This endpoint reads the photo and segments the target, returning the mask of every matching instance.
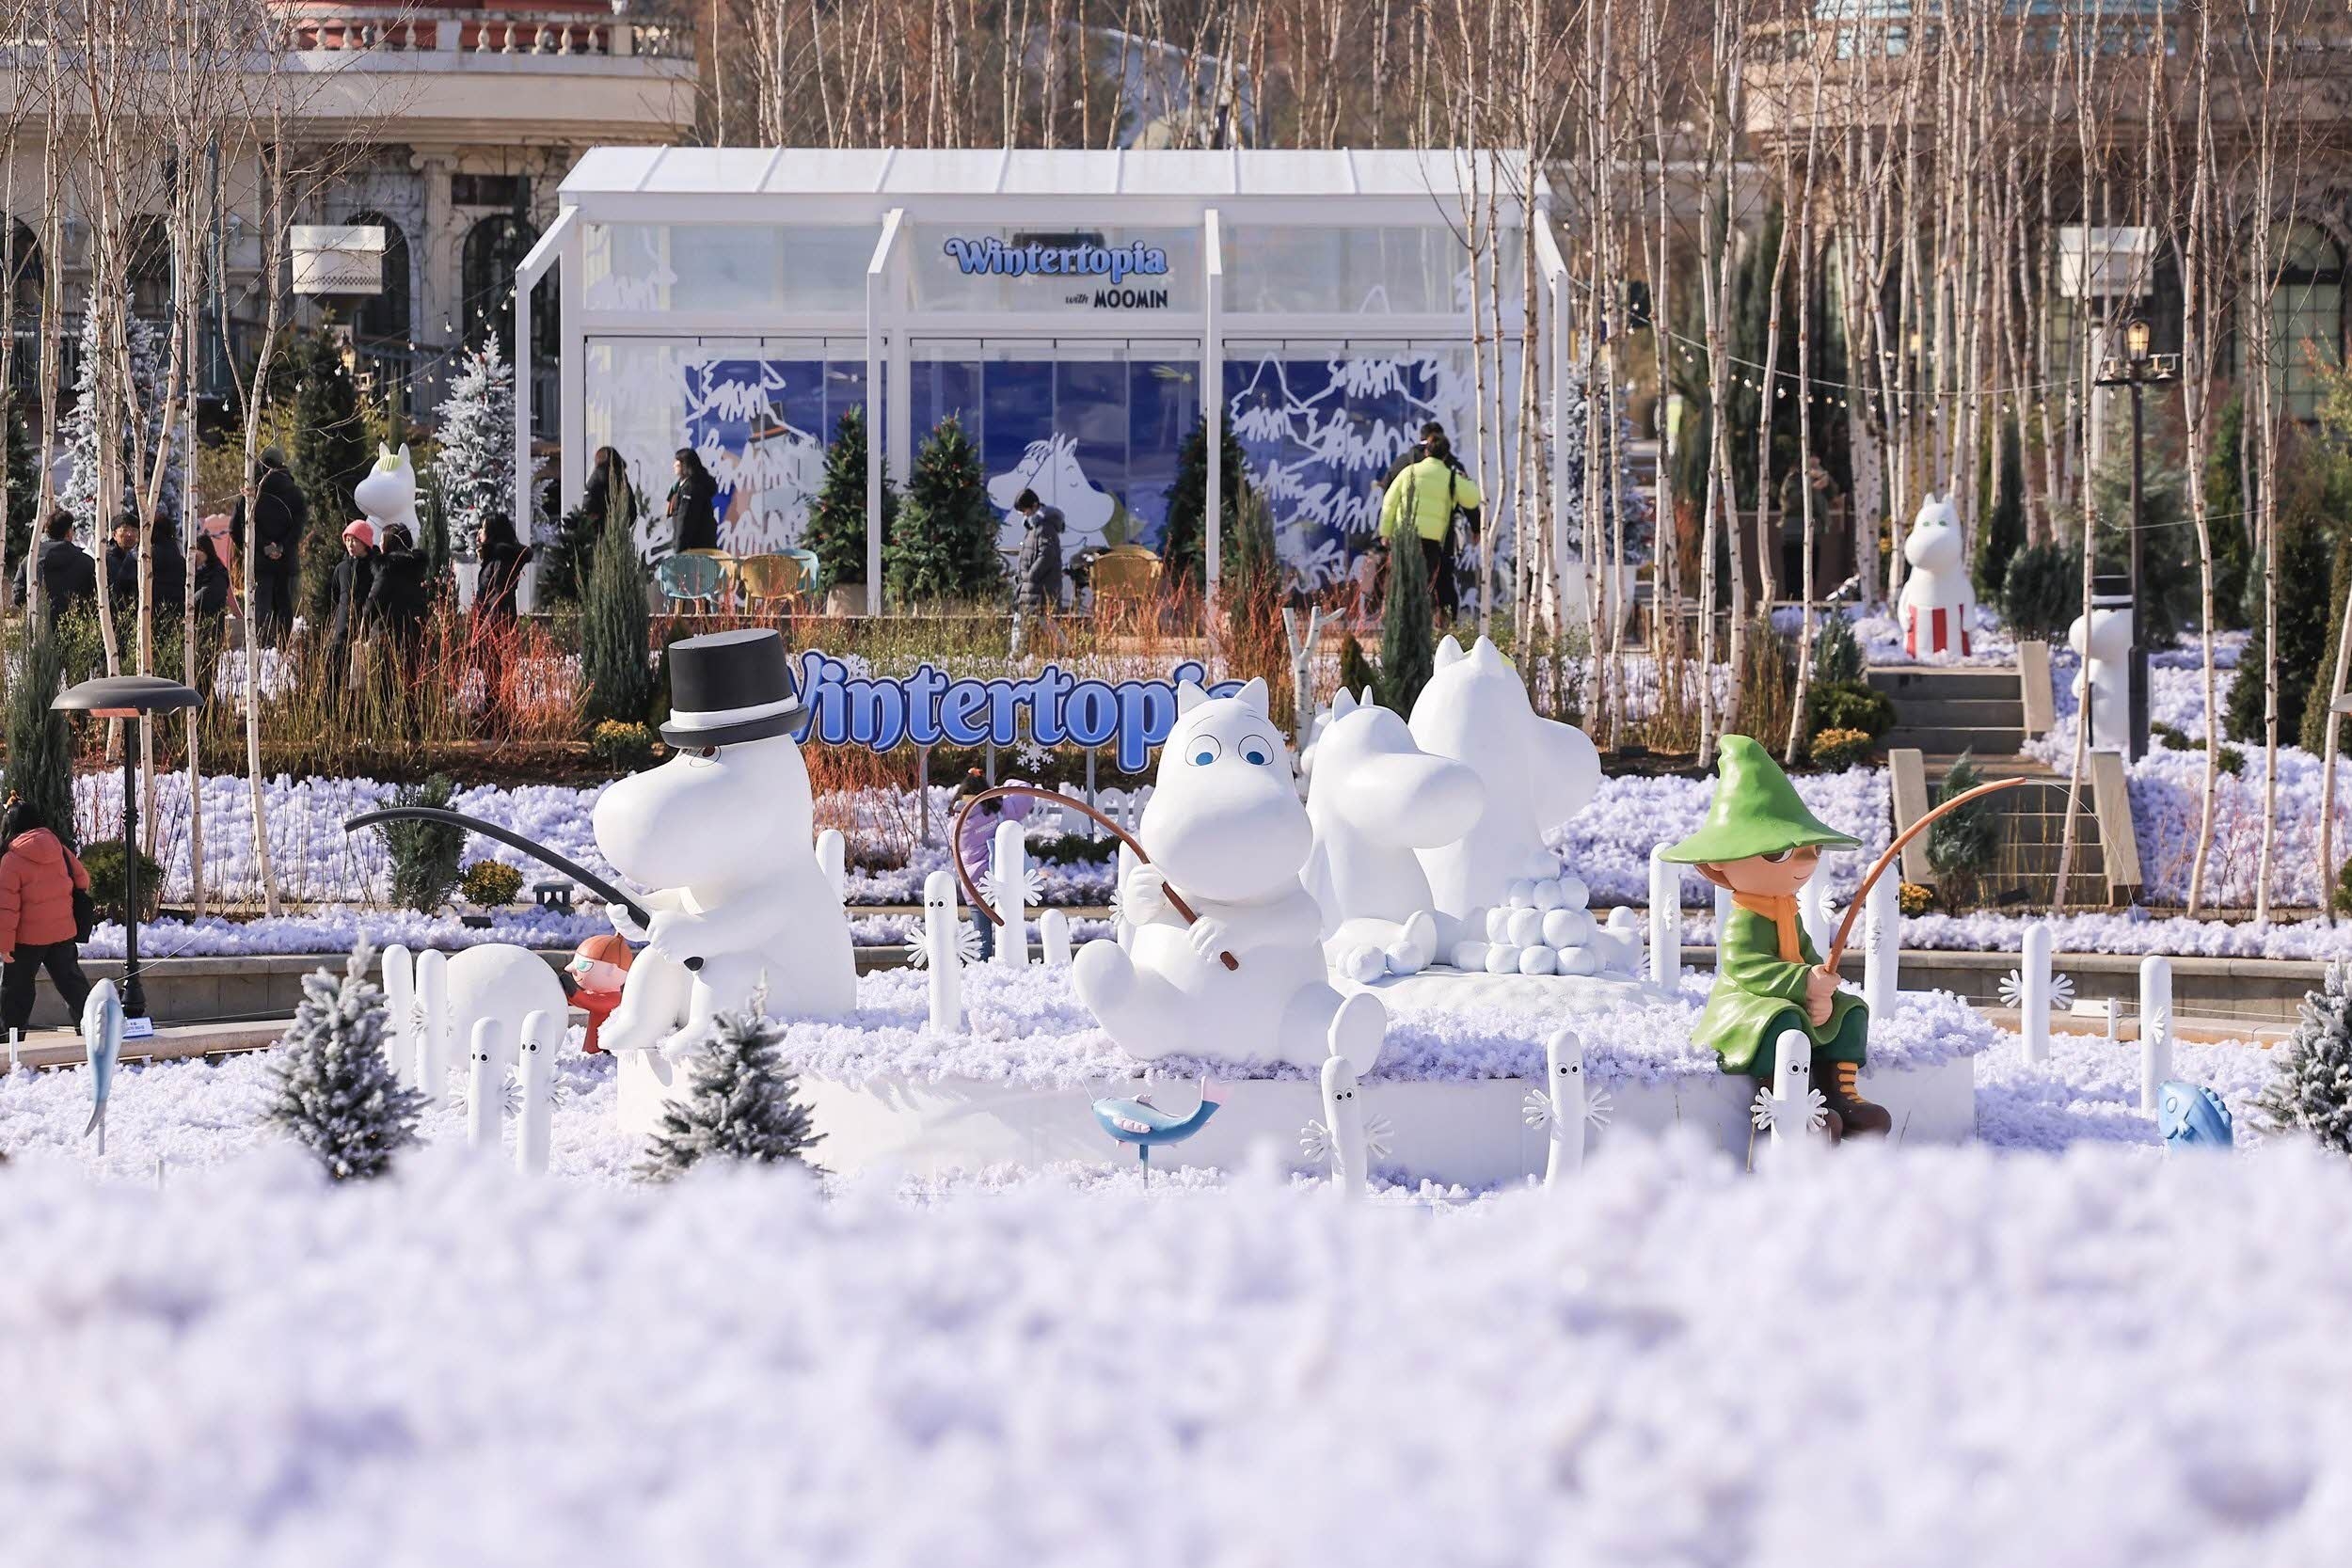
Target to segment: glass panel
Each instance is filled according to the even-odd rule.
[[[1471,306],[1470,257],[1459,235],[1445,226],[1335,227],[1281,227],[1238,224],[1225,227],[1226,310],[1233,314],[1295,313],[1389,315],[1465,313]],[[1516,320],[1523,282],[1520,236],[1516,230],[1504,232],[1499,269],[1508,316]],[[1482,262],[1482,296],[1489,272]]]
[[[1228,342],[1224,369],[1227,422],[1243,447],[1251,482],[1272,506],[1279,552],[1309,591],[1319,591],[1354,577],[1367,580],[1375,562],[1380,490],[1391,468],[1418,438],[1422,422],[1440,422],[1457,442],[1457,454],[1473,479],[1486,483],[1471,439],[1475,398],[1469,346],[1279,342]],[[1466,535],[1457,540],[1465,594],[1474,591],[1469,573],[1475,557]],[[1505,354],[1506,380],[1516,384],[1517,344]],[[1501,557],[1507,560],[1508,526],[1495,528]],[[1516,407],[1516,396],[1506,388],[1504,404]]]
[[[608,311],[718,311],[767,309],[855,312],[865,309],[865,273],[879,235],[871,226],[784,227],[754,225],[591,224],[584,226],[582,288],[586,309]]]
[[[1094,344],[918,340],[912,346],[911,430],[918,446],[950,413],[958,417],[982,455],[992,500],[1006,516],[999,546],[1016,549],[1022,530],[1009,510],[1023,488],[1065,513],[1064,560],[1082,548],[1124,543],[1159,544],[1181,445],[1199,420],[1197,347],[1179,341]]]
[[[1147,322],[1154,313],[1201,309],[1200,233],[1197,229],[1089,227],[1049,230],[1036,228],[934,224],[912,227],[908,234],[914,308],[925,311],[1057,312],[1085,315],[1136,315]]]
[[[585,431],[590,447],[618,449],[648,507],[641,515],[638,545],[648,561],[669,554],[674,533],[664,509],[677,448],[692,447],[717,481],[721,546],[742,556],[795,546],[822,479],[825,451],[844,412],[864,407],[866,380],[863,342],[842,340],[691,341],[592,337],[586,343]]]

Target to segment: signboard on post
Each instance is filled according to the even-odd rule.
[[[297,296],[338,295],[374,295],[382,293],[386,230],[380,226],[294,225],[290,229],[293,289]]]

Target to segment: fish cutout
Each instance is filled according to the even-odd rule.
[[[2176,1080],[2164,1082],[2159,1087],[2157,1109],[2158,1128],[2168,1150],[2185,1148],[2230,1148],[2234,1146],[2233,1119],[2224,1101],[2211,1088]]]
[[[124,1036],[124,1014],[113,981],[103,978],[91,988],[82,1011],[81,1031],[92,1081],[93,1111],[83,1135],[87,1138],[94,1131],[98,1138],[97,1151],[102,1157],[105,1149],[105,1120],[112,1083]]]

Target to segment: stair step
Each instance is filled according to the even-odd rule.
[[[1931,753],[1972,752],[1976,757],[2008,757],[2018,752],[2024,740],[2022,727],[1952,726],[1921,727],[1899,723],[1883,736],[1880,744],[1885,749],[1909,748]]]
[[[1867,671],[1869,685],[1896,698],[2018,698],[2022,691],[2019,674],[2015,668],[1991,667],[1875,666]]]
[[[2063,776],[2037,758],[2025,755],[1980,755],[1972,756],[1972,764],[1985,780],[2017,777],[2039,781],[2055,779],[2062,793],[2065,782]],[[1925,774],[1931,785],[1938,786],[1960,759],[1960,752],[1927,752],[1923,758]]]
[[[2014,695],[2006,698],[1974,697],[1963,698],[1937,697],[1927,699],[1899,698],[1894,702],[1899,724],[1917,729],[1949,728],[2023,728],[2023,703]]]

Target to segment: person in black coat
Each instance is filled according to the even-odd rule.
[[[594,455],[591,473],[584,490],[580,510],[587,521],[591,533],[601,530],[610,518],[614,494],[618,493],[623,521],[633,527],[637,510],[635,491],[629,482],[625,460],[614,447],[600,447]]]
[[[338,563],[332,576],[333,603],[327,631],[327,643],[339,683],[343,660],[361,630],[361,623],[371,601],[376,568],[374,526],[364,519],[352,522],[343,532],[345,559]]]
[[[1014,502],[1014,510],[1024,520],[1025,528],[1015,572],[1015,610],[1027,614],[1051,614],[1059,609],[1062,568],[1061,536],[1065,519],[1060,509],[1044,504],[1032,489],[1024,489]]]
[[[382,548],[373,561],[373,571],[367,600],[369,619],[391,642],[412,646],[420,633],[429,607],[427,562],[421,552],[417,550],[405,526],[395,523],[384,531]]]
[[[516,618],[522,570],[533,552],[518,542],[512,520],[504,513],[492,513],[484,519],[479,546],[480,565],[472,611],[478,621],[511,621]]]
[[[135,613],[138,596],[139,553],[137,547],[138,526],[135,515],[126,514],[119,517],[104,550],[104,570],[108,596],[117,616]]]
[[[226,539],[206,531],[199,533],[194,555],[195,565],[193,583],[199,618],[201,625],[216,627],[225,617],[232,594],[232,577],[224,556],[231,549]]]
[[[53,514],[44,527],[45,539],[39,552],[37,568],[41,591],[43,620],[53,622],[58,615],[77,608],[95,608],[97,590],[96,562],[73,539],[72,517],[60,510]]]
[[[247,541],[245,501],[241,496],[232,516],[232,532],[240,544],[255,550],[253,618],[266,644],[272,645],[293,621],[295,580],[299,573],[301,538],[309,520],[306,499],[287,469],[282,452],[274,446],[262,450],[252,534]]]
[[[150,531],[150,548],[152,558],[152,607],[158,620],[179,617],[185,604],[186,568],[178,547],[176,531],[167,519],[158,518]],[[136,519],[127,515],[119,521],[105,555],[109,592],[119,613],[136,614],[141,557],[135,546]]]
[[[676,480],[668,496],[668,514],[674,529],[674,552],[682,552],[692,549],[716,549],[719,545],[718,523],[715,509],[717,484],[693,449],[678,449],[675,454]]]

